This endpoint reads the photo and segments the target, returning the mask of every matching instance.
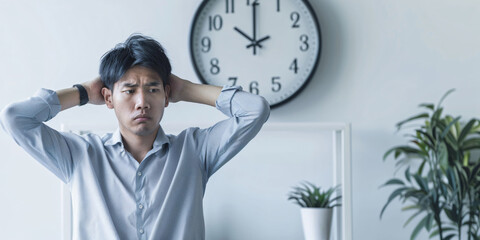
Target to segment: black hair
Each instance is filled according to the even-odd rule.
[[[159,75],[163,82],[163,86],[169,84],[169,77],[171,73],[171,65],[162,46],[155,40],[149,37],[138,34],[132,34],[124,43],[120,43],[115,46],[115,48],[109,51],[102,56],[99,71],[100,77],[103,83],[108,89],[112,90],[115,83],[131,68],[135,66],[141,66],[146,67],[154,71]]]

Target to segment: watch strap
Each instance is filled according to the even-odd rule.
[[[84,105],[89,102],[88,94],[85,88],[80,84],[76,84],[72,86],[75,87],[78,89],[80,97],[80,102],[79,106],[80,106]]]

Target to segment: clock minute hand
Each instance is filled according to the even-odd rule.
[[[256,39],[256,7],[258,4],[258,3],[256,0],[252,5],[253,12],[252,17],[253,15],[253,38],[255,42]]]
[[[254,44],[253,47],[253,54],[256,55],[256,50],[257,44],[255,44],[257,40],[256,39],[256,6],[257,6],[260,4],[256,1],[254,1],[252,5],[253,27],[253,39],[252,44]]]

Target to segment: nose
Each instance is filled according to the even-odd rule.
[[[138,110],[147,109],[151,108],[150,107],[147,97],[147,94],[143,91],[138,91],[136,98],[136,103],[135,108]]]

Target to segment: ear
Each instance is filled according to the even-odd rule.
[[[164,88],[165,92],[165,107],[168,107],[169,103],[170,90],[170,86],[168,83],[167,86],[166,84]]]
[[[113,109],[112,92],[111,90],[105,87],[103,87],[101,93],[102,91],[102,94],[104,98],[106,106],[110,109]]]

